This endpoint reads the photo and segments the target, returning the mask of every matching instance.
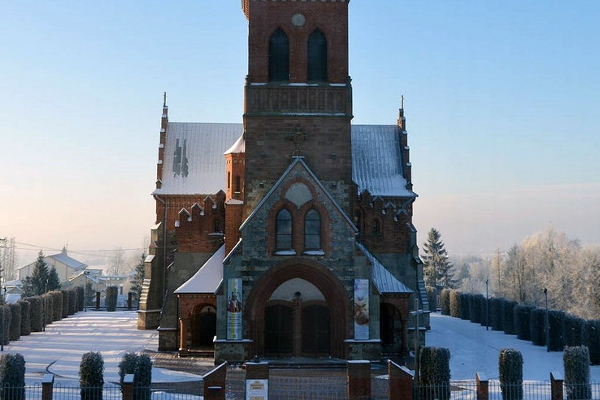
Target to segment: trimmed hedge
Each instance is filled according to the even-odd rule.
[[[461,307],[460,298],[461,294],[459,291],[453,290],[450,293],[449,299],[450,303],[450,314],[451,316],[456,318],[460,318],[461,312],[460,305]]]
[[[118,296],[118,287],[114,286],[110,286],[106,288],[106,307],[107,311],[116,311],[117,302]]]
[[[525,305],[517,305],[514,309],[514,313],[515,327],[517,338],[523,340],[531,341],[531,329],[530,325],[531,317],[531,313],[534,307]]]
[[[44,325],[48,325],[52,323],[53,319],[53,296],[49,293],[45,293],[45,294],[41,296],[43,300],[44,304]]]
[[[505,348],[500,350],[499,359],[499,378],[503,400],[523,400],[523,361],[522,354],[516,349]]]
[[[502,314],[503,304],[504,299],[494,297],[489,300],[489,325],[493,330],[498,331],[503,331],[503,326],[502,322],[503,322]]]
[[[435,311],[437,311],[438,304],[437,303],[437,292],[435,288],[427,285],[426,290],[427,296],[429,303],[430,310]]]
[[[78,286],[76,287],[77,299],[77,311],[83,311],[84,309],[85,294],[83,286]]]
[[[545,309],[539,308],[534,308],[530,313],[530,337],[533,345],[544,346],[546,345],[545,314]]]
[[[420,370],[419,381],[421,388],[421,399],[428,400],[450,400],[450,350],[446,348],[426,347],[422,347],[420,353]]]
[[[42,313],[43,301],[40,296],[34,296],[26,299],[30,302],[30,322],[31,332],[41,332],[43,329],[43,317]]]
[[[77,311],[77,294],[75,289],[74,288],[67,291],[69,298],[68,307],[68,315],[74,315]]]
[[[450,294],[451,290],[449,289],[442,289],[440,296],[440,301],[441,311],[442,315],[450,315]]]
[[[470,299],[471,295],[466,293],[461,293],[460,296],[460,318],[463,320],[469,320],[470,318],[469,307]]]
[[[104,371],[104,361],[101,354],[98,352],[89,352],[83,354],[79,372],[80,390],[81,398],[87,400],[102,400],[102,397],[104,381],[103,375]]]
[[[30,309],[30,301],[22,299],[18,301],[21,307],[21,336],[26,336],[31,334]]]
[[[600,365],[600,320],[587,320],[585,329],[587,332],[586,336],[587,340],[587,345],[589,349],[590,356],[590,360],[592,365]]]
[[[53,321],[60,321],[63,317],[62,318],[63,310],[62,312],[63,306],[63,295],[62,291],[58,290],[57,290],[50,292],[53,298]]]
[[[62,307],[62,318],[67,318],[69,314],[68,315],[69,305],[69,298],[68,291],[66,290],[61,290],[62,294],[62,298],[63,302]]]
[[[20,339],[21,333],[21,307],[19,303],[13,303],[8,305],[10,310],[11,318],[9,332],[9,341],[16,341]]]
[[[122,385],[125,375],[130,374],[134,374],[134,394],[133,398],[137,400],[150,400],[151,396],[150,385],[151,387],[152,365],[152,361],[148,355],[138,355],[132,352],[128,352],[123,357],[118,366],[119,370],[120,384]]]
[[[0,331],[0,343],[6,346],[9,342],[10,336],[10,326],[12,317],[9,305],[2,305],[0,308],[0,317],[2,320],[3,332]]]
[[[564,345],[569,347],[582,346],[583,344],[583,338],[584,334],[587,335],[587,331],[584,329],[585,325],[585,320],[581,318],[575,316],[569,315],[565,315],[564,320],[563,331]]]
[[[504,300],[502,309],[503,319],[503,329],[505,334],[509,334],[513,335],[516,334],[514,314],[514,308],[519,304],[515,301]]]
[[[578,346],[574,347],[565,347],[563,356],[564,372],[564,382],[568,399],[576,399],[580,400],[591,399],[590,372],[589,366],[590,362],[588,348],[584,346]]]
[[[475,294],[470,297],[469,308],[470,321],[474,323],[481,323],[481,308],[484,298],[483,294]]]
[[[548,345],[550,351],[563,351],[564,345],[564,339],[563,335],[565,314],[564,312],[555,310],[550,310],[548,316],[549,314],[549,347]]]
[[[24,357],[18,353],[14,354],[9,353],[1,355],[0,360],[0,380],[2,387],[2,399],[19,400],[25,400],[25,375],[26,369]]]

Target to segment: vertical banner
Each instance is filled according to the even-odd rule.
[[[355,279],[354,284],[354,340],[369,340],[369,279]]]
[[[242,312],[243,308],[242,301],[242,278],[228,278],[227,295],[227,340],[237,340],[242,339]]]

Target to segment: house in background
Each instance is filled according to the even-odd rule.
[[[44,258],[49,270],[53,267],[55,268],[61,283],[62,284],[68,282],[71,277],[86,269],[87,265],[73,258],[68,255],[66,247],[63,247],[62,251],[57,254],[45,256]],[[18,269],[18,280],[24,280],[27,276],[31,276],[35,268],[35,261]]]

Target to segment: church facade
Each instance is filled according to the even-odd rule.
[[[407,356],[416,332],[409,311],[427,308],[415,229],[412,223],[413,204],[418,196],[412,191],[411,168],[403,105],[395,125],[353,125],[352,87],[348,69],[348,0],[318,1],[244,0],[241,7],[249,23],[248,63],[242,124],[181,123],[169,121],[166,97],[163,106],[155,191],[156,215],[138,318],[138,329],[159,329],[159,350],[178,350],[181,355],[197,352],[213,353],[216,361],[240,362],[256,357],[325,357],[378,360],[384,356]]]

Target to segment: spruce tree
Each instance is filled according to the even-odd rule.
[[[44,259],[45,257],[41,250],[35,263],[31,278],[32,291],[34,295],[41,295],[45,293],[47,288],[49,271],[48,266]]]
[[[61,284],[60,279],[56,270],[55,267],[52,267],[49,272],[48,276],[47,283],[46,291],[51,291],[61,289]]]
[[[442,240],[440,232],[432,227],[428,234],[428,240],[424,244],[423,249],[424,253],[422,257],[424,264],[424,278],[426,286],[438,289],[455,289],[458,283],[454,276],[455,272],[453,264],[450,262]]]

